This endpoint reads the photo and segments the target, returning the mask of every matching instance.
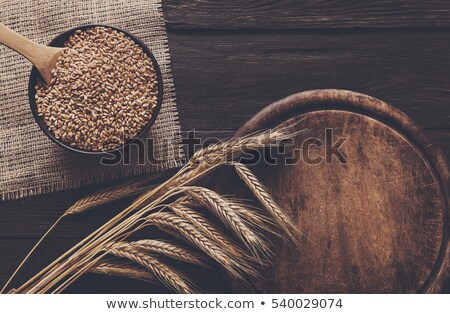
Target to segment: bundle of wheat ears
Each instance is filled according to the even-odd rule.
[[[101,205],[126,197],[138,196],[130,205],[18,288],[12,289],[8,293],[60,293],[83,274],[88,272],[107,275],[122,276],[153,282],[160,282],[179,293],[191,293],[200,292],[193,282],[169,262],[173,260],[209,267],[216,264],[235,278],[245,280],[249,276],[258,276],[257,268],[270,262],[271,247],[266,234],[273,234],[295,242],[297,229],[261,183],[248,167],[237,161],[242,153],[275,145],[297,134],[286,128],[278,128],[211,145],[196,152],[192,157],[173,177],[158,185],[152,184],[153,176],[142,177],[93,194],[78,201],[64,213],[35,246],[3,288],[4,292],[15,275],[40,242],[61,219],[69,215],[80,214]],[[207,188],[193,185],[201,178],[222,166],[233,167],[241,179],[253,193],[261,208],[250,206],[242,201],[223,196]],[[154,225],[168,235],[170,240],[158,238],[152,239],[126,240],[137,231]],[[205,209],[212,215],[204,215]]]

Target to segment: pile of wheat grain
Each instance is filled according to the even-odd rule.
[[[141,47],[123,33],[110,28],[96,27],[82,31],[78,29],[65,44],[67,48],[58,61],[52,73],[53,78],[50,87],[40,80],[36,87],[36,101],[39,114],[55,137],[76,148],[88,151],[107,151],[115,149],[127,141],[136,137],[151,118],[157,102],[158,85],[156,73],[152,61]]]

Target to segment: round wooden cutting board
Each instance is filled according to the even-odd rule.
[[[283,152],[278,152],[273,160],[261,161],[251,167],[282,207],[287,211],[302,230],[302,234],[298,236],[299,249],[274,238],[273,265],[262,271],[263,280],[252,281],[257,291],[264,293],[405,293],[442,291],[441,285],[448,285],[449,263],[447,265],[449,224],[449,167],[440,150],[431,144],[420,127],[403,113],[381,101],[365,95],[343,90],[315,90],[292,95],[265,108],[239,130],[235,137],[280,125],[293,125],[299,130],[305,129]],[[248,197],[244,187],[234,175],[226,184],[227,193]],[[233,291],[248,291],[244,285],[234,282]],[[291,160],[292,165],[286,165],[286,160]]]

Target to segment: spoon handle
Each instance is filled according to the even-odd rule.
[[[1,43],[16,51],[25,57],[34,64],[39,71],[46,82],[50,85],[51,79],[51,71],[54,67],[59,56],[62,54],[63,48],[58,48],[42,45],[34,42],[15,32],[0,22],[0,43]]]
[[[34,64],[39,63],[41,55],[42,47],[46,47],[45,46],[35,43],[32,41],[15,32],[0,22],[0,43],[5,45],[21,54],[29,60]]]

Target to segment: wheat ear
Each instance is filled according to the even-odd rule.
[[[251,225],[260,229],[274,234],[278,234],[278,231],[275,230],[277,227],[276,223],[274,223],[272,218],[266,216],[262,213],[260,208],[244,203],[242,199],[229,199],[228,205],[240,216],[244,219],[251,223]],[[192,198],[187,196],[186,196],[179,199],[176,203],[190,207],[203,207],[203,205]]]
[[[130,245],[140,251],[155,253],[172,258],[172,259],[188,263],[202,266],[206,265],[201,255],[197,253],[185,248],[175,244],[171,241],[154,239],[145,239],[131,242],[130,241]]]
[[[185,278],[171,267],[161,262],[152,256],[139,251],[128,243],[122,242],[112,245],[107,251],[107,252],[117,257],[126,258],[137,263],[153,272],[157,278],[158,278],[165,284],[179,293],[194,293],[195,291],[186,278]]]
[[[230,207],[239,215],[253,224],[251,225],[257,228],[279,236],[278,228],[276,224],[271,217],[268,217],[260,213],[261,209],[257,207],[251,206],[249,204],[245,204],[241,202],[233,200],[230,204]]]
[[[268,214],[274,218],[278,225],[283,231],[293,242],[298,243],[297,241],[296,234],[298,233],[299,229],[292,221],[283,211],[268,192],[265,187],[250,170],[244,165],[240,163],[233,163],[234,166],[239,176],[248,187],[253,193],[258,200],[264,207],[267,210]]]
[[[213,144],[205,148],[203,148],[194,153],[187,165],[189,167],[198,164],[205,164],[210,165],[223,164],[236,158],[241,155],[245,151],[254,150],[264,148],[273,145],[277,145],[282,141],[291,138],[301,132],[292,132],[292,129],[287,127],[283,127],[252,134],[238,138],[233,138],[227,141]]]
[[[156,174],[132,179],[118,185],[107,188],[90,194],[82,198],[73,204],[70,208],[65,211],[64,215],[69,215],[78,214],[99,206],[103,205],[128,197],[135,196],[156,186],[148,186],[149,183],[159,177],[161,174]]]
[[[112,261],[107,261],[101,262],[90,268],[88,272],[95,274],[99,274],[103,275],[123,277],[140,280],[152,283],[158,283],[158,280],[154,274],[146,269],[138,266],[127,263],[116,262],[111,260]]]
[[[213,191],[203,187],[189,186],[181,188],[183,192],[197,201],[216,215],[226,226],[230,228],[247,247],[254,252],[260,251],[266,254],[269,250],[266,242],[262,235],[256,233],[248,226],[248,222],[236,213],[228,204],[232,203]]]
[[[162,230],[167,229],[172,229],[176,231],[186,240],[194,245],[217,262],[223,267],[232,275],[237,278],[243,279],[243,274],[251,274],[255,276],[257,275],[253,268],[243,260],[238,260],[221,247],[216,244],[198,230],[187,220],[172,213],[158,212],[148,216],[147,220]]]
[[[179,203],[176,201],[172,204],[168,206],[175,214],[187,220],[207,237],[216,243],[229,253],[238,259],[245,259],[249,261],[254,260],[249,256],[232,240],[223,233],[217,226],[213,224],[209,221],[201,214],[185,205],[190,203],[187,199],[187,203],[183,202]]]

